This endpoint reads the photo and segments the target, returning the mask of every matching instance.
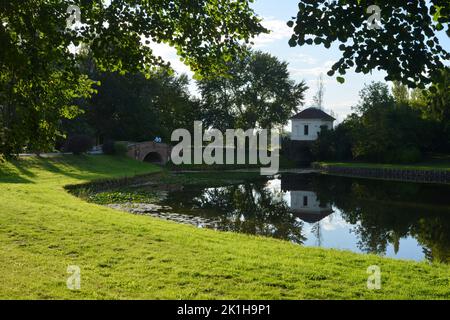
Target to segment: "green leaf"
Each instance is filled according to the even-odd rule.
[[[345,83],[345,78],[339,76],[339,77],[336,78],[339,83],[341,84]]]

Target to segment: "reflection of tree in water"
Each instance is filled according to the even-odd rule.
[[[429,219],[419,219],[415,225],[411,228],[411,232],[423,246],[424,252],[428,260],[450,264],[450,229],[449,216],[436,216]]]
[[[426,256],[430,261],[449,262],[450,252],[450,205],[448,197],[450,187],[444,186],[393,182],[327,176],[319,178],[311,178],[314,191],[323,202],[330,202],[342,212],[342,216],[346,222],[356,225],[353,230],[359,239],[358,246],[363,252],[379,254],[385,254],[389,243],[394,247],[394,251],[398,252],[401,238],[412,236],[422,245]]]
[[[242,185],[238,185],[220,188],[208,189],[200,196],[195,198],[194,202],[199,208],[212,210],[221,212],[220,217],[219,228],[223,230],[232,231],[268,236],[288,240],[300,244],[304,242],[305,238],[302,234],[303,223],[294,217],[290,211],[288,206],[279,193],[270,191],[262,185],[246,183]]]
[[[311,230],[314,235],[316,239],[316,246],[321,247],[322,245],[322,237],[321,224],[320,226],[321,221],[319,221],[315,223],[314,224],[311,229]]]
[[[412,237],[416,239],[423,248],[426,256],[430,261],[449,262],[450,250],[450,188],[446,186],[394,182],[327,176],[303,175],[281,175],[282,190],[307,190],[315,193],[322,207],[332,203],[346,222],[353,225],[353,231],[358,239],[358,246],[363,252],[381,254],[385,254],[389,245],[393,246],[395,252],[399,251],[401,238]],[[182,191],[170,193],[167,203],[177,212],[210,218],[219,220],[219,229],[269,236],[293,241],[297,243],[303,243],[305,239],[302,234],[303,223],[294,217],[289,207],[280,194],[269,191],[264,182],[256,182],[241,185],[210,189],[188,188]],[[315,225],[312,230],[320,244],[323,224],[319,224]]]

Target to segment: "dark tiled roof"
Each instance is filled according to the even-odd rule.
[[[320,213],[304,210],[293,210],[294,215],[303,221],[309,223],[315,223],[320,221],[324,219],[328,216],[333,213],[333,209],[326,209],[328,210],[323,210],[322,209]]]
[[[322,110],[317,108],[308,108],[293,116],[291,119],[319,119],[328,121],[332,121],[336,120],[336,119],[326,113]]]

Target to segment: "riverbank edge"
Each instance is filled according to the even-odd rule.
[[[326,174],[362,178],[410,182],[427,183],[446,184],[450,184],[450,170],[428,169],[419,169],[395,167],[391,168],[377,167],[375,165],[372,167],[363,166],[359,167],[352,163],[347,166],[343,164],[336,165],[332,163],[315,162],[311,164],[312,169],[317,170]]]
[[[58,167],[49,159],[43,163],[5,174],[4,178],[12,174],[26,175],[34,182],[26,185],[33,196],[22,211],[26,213],[4,221],[20,225],[23,233],[42,224],[43,218],[55,217],[58,225],[70,222],[71,227],[69,231],[65,228],[44,234],[55,237],[46,241],[34,242],[16,249],[14,244],[5,243],[9,249],[2,252],[5,257],[28,261],[23,270],[18,270],[13,263],[3,265],[2,275],[8,275],[0,289],[0,297],[66,298],[99,297],[100,293],[106,294],[103,298],[123,298],[138,295],[142,297],[178,297],[185,287],[176,287],[176,295],[171,291],[174,283],[167,281],[168,274],[164,272],[147,277],[142,274],[137,275],[146,284],[140,287],[143,291],[138,293],[129,286],[119,287],[124,291],[114,296],[109,291],[103,292],[97,284],[111,278],[117,287],[119,279],[129,284],[128,277],[112,267],[107,278],[103,278],[101,271],[105,268],[101,260],[109,259],[117,254],[115,247],[133,242],[132,249],[147,252],[153,246],[183,245],[183,253],[187,250],[188,254],[180,258],[170,250],[153,250],[152,261],[174,259],[173,266],[187,259],[199,258],[187,269],[193,272],[206,261],[220,260],[220,268],[211,265],[211,271],[220,279],[226,279],[225,283],[219,282],[211,294],[211,287],[207,293],[196,298],[217,297],[247,298],[264,297],[305,298],[405,298],[448,298],[447,292],[436,292],[436,281],[446,275],[449,267],[436,263],[433,268],[428,263],[394,259],[331,249],[305,248],[295,247],[288,242],[245,235],[196,229],[155,219],[144,219],[139,217],[110,213],[106,219],[98,219],[108,213],[102,208],[67,197],[61,193],[63,185],[79,185],[89,181],[103,181],[107,171],[109,177],[120,180],[133,178],[123,175],[154,176],[157,172],[147,173],[144,167],[124,169],[122,161],[106,158],[90,157],[82,167],[79,160],[76,170],[69,173],[60,171],[69,167]],[[82,293],[76,294],[60,285],[60,272],[54,267],[66,268],[67,260],[91,266],[84,270],[84,276],[96,285],[91,287],[87,281]],[[365,266],[375,264],[389,271],[390,281],[378,292],[369,291],[359,286],[366,281]],[[1,184],[15,182],[5,188],[6,206],[0,210],[1,216],[8,217],[18,211],[16,207],[23,196],[21,190],[16,190],[18,178],[10,181],[6,179]],[[277,276],[281,273],[289,284],[282,292],[270,282],[262,288],[270,278],[257,279],[253,267],[263,268],[256,275],[272,269],[275,265],[283,270],[277,271]],[[87,249],[100,250],[95,254],[67,258],[67,252],[79,247],[80,239],[76,239],[72,249],[70,241],[76,235],[84,235]],[[251,275],[239,274],[239,283],[246,283],[245,279],[251,280],[251,291],[245,286],[228,285],[235,279],[228,273],[236,268],[242,272],[243,264],[239,262],[244,256]],[[237,263],[208,253],[223,249],[225,254],[231,250],[235,256]],[[123,254],[132,257],[129,267],[141,272],[140,261],[132,254],[131,249]],[[144,290],[159,279],[164,285],[156,296],[154,288],[149,291]],[[48,246],[58,240],[62,251],[58,255]],[[196,290],[202,293],[203,285],[186,276],[185,283],[194,282]],[[37,267],[47,270],[37,279],[31,271]],[[273,257],[275,261],[261,260],[261,252]],[[118,235],[136,236],[139,242],[124,238],[118,238]],[[316,291],[317,284],[328,284],[327,290]],[[240,244],[239,249],[229,247],[230,240]],[[198,251],[198,245],[205,246],[210,250]],[[70,156],[65,162],[74,168],[72,161]],[[102,173],[92,174],[94,169],[102,169]],[[38,205],[41,211],[34,210],[30,205]],[[61,204],[61,200],[66,202],[55,210],[55,204]],[[352,268],[343,263],[350,260]],[[98,238],[98,230],[102,230],[102,237]],[[196,250],[194,255],[190,250],[192,246]],[[224,270],[223,264],[232,264]],[[119,234],[106,232],[119,230]],[[30,260],[29,253],[37,260]],[[180,271],[186,272],[183,264]],[[350,268],[352,277],[347,276]],[[402,277],[407,272],[409,278]],[[40,252],[35,258],[34,252]],[[53,163],[50,168],[47,162]],[[155,280],[155,276],[163,277]]]
[[[149,178],[154,178],[156,175],[161,174],[161,171],[156,171],[156,172],[140,174],[122,177],[116,177],[97,179],[85,182],[65,185],[63,187],[64,190],[69,193],[78,196],[81,192],[90,190],[92,191],[99,192],[130,185],[131,184],[136,185],[140,185],[148,181]]]

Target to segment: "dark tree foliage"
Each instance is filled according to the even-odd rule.
[[[293,30],[293,34],[289,42],[291,47],[307,45],[324,45],[327,49],[335,42],[340,43],[339,48],[342,52],[342,58],[333,65],[328,75],[339,74],[338,81],[344,82],[343,76],[348,69],[355,67],[355,72],[367,74],[375,69],[384,70],[388,73],[386,80],[397,80],[411,87],[423,87],[431,82],[432,77],[442,69],[445,61],[450,59],[450,53],[441,46],[437,34],[446,27],[447,36],[450,36],[449,22],[450,14],[450,2],[446,0],[380,0],[376,1],[360,0],[301,0],[298,5],[299,9],[297,16],[287,23]],[[366,11],[371,4],[380,6],[382,29],[368,29],[367,22],[370,15]]]
[[[144,141],[153,140],[156,136],[162,137],[165,142],[170,141],[171,132],[178,128],[191,128],[194,121],[199,119],[199,103],[189,95],[188,87],[189,81],[185,75],[177,76],[162,69],[153,74],[148,80],[142,74],[133,74],[121,75],[117,73],[93,72],[91,76],[102,84],[97,88],[97,94],[91,98],[80,102],[83,114],[73,120],[64,121],[62,129],[66,134],[81,133],[87,133],[92,135],[99,144],[112,140],[119,141]]]
[[[79,155],[88,151],[92,148],[93,144],[92,142],[92,138],[86,135],[81,134],[70,136],[65,145],[64,151],[67,152],[71,152],[76,155]]]
[[[441,122],[424,117],[421,110],[411,107],[409,101],[396,102],[390,93],[388,86],[382,83],[372,83],[364,88],[360,93],[361,101],[354,109],[355,113],[351,114],[340,124],[334,130],[321,132],[318,139],[313,145],[312,151],[318,160],[361,160],[374,162],[395,163],[413,163],[421,160],[424,154],[439,151],[450,152],[442,149],[442,137],[445,137],[445,132],[442,128]]]
[[[311,148],[311,152],[316,159],[326,161],[334,160],[339,161],[343,161],[352,159],[352,144],[351,129],[348,121],[338,125],[334,130],[329,130],[325,128],[319,133],[319,137],[313,144]]]
[[[198,86],[202,96],[203,104],[203,112],[207,125],[223,130],[230,128],[269,128],[279,125],[284,125],[292,115],[304,102],[304,94],[307,89],[305,82],[296,83],[290,77],[286,62],[281,61],[272,55],[257,51],[244,58],[235,60],[230,63],[228,76],[211,79],[205,79],[198,81]]]
[[[446,124],[450,127],[450,68],[445,68],[440,71],[436,76],[431,86],[424,91],[425,102],[423,106],[425,114],[429,117],[436,120]]]
[[[107,139],[109,140],[105,140],[102,145],[102,150],[104,154],[109,155],[114,155],[115,153],[115,143],[113,140]]]
[[[165,43],[175,48],[182,59],[199,76],[224,73],[226,62],[242,54],[241,43],[266,30],[259,24],[259,19],[249,7],[249,1],[215,0],[157,0],[114,0],[109,2],[98,0],[61,1],[57,0],[26,0],[22,1],[0,1],[0,155],[8,156],[20,152],[25,146],[30,150],[46,150],[51,148],[58,134],[59,119],[75,117],[80,112],[73,102],[74,98],[86,98],[92,94],[92,82],[79,69],[80,56],[68,49],[71,44],[86,46],[91,52],[96,65],[100,70],[121,73],[142,73],[148,76],[157,68],[165,64],[142,39]],[[81,10],[81,26],[66,29],[67,10],[69,5],[77,5]]]
[[[236,185],[215,189],[211,189],[201,193],[197,190],[183,190],[183,194],[188,193],[193,200],[189,204],[185,203],[184,206],[189,206],[196,209],[213,212],[218,216],[217,225],[218,230],[237,232],[266,236],[290,241],[301,245],[306,239],[302,233],[303,223],[292,214],[286,202],[281,196],[277,197],[269,189],[265,187],[265,180],[240,185]],[[173,197],[177,195],[168,195]]]
[[[433,83],[425,90],[420,90],[416,99],[412,99],[409,103],[419,110],[423,115],[423,117],[432,121],[435,123],[434,127],[439,133],[435,138],[434,143],[436,147],[436,151],[443,153],[450,153],[450,68],[445,68],[433,79]]]
[[[359,249],[368,253],[385,254],[388,246],[392,245],[397,253],[400,248],[399,239],[407,237],[414,237],[424,249],[427,258],[431,261],[445,263],[450,263],[450,222],[447,218],[448,209],[448,186],[397,182],[368,179],[349,179],[348,177],[324,176],[313,181],[310,189],[316,193],[321,203],[327,203],[338,209],[346,222],[355,225],[354,232],[359,239],[358,244]],[[301,179],[309,179],[305,176],[296,179],[296,184]],[[424,214],[423,207],[429,208]]]

